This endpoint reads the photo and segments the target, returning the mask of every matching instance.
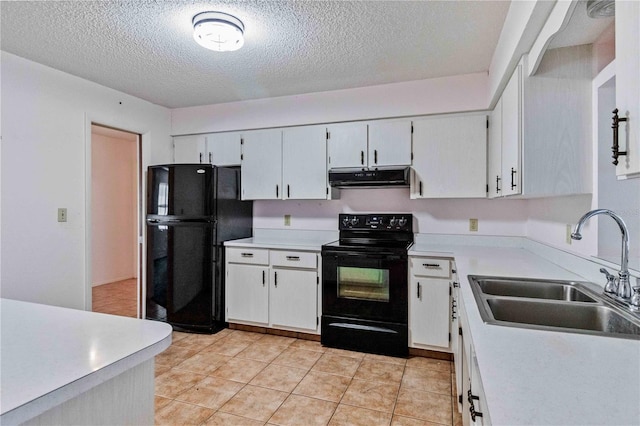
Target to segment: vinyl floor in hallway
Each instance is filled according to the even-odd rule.
[[[92,311],[97,312],[137,318],[137,279],[134,278],[92,287]]]

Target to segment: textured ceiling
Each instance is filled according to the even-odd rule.
[[[259,0],[237,1],[1,1],[0,46],[3,50],[170,108],[201,105],[340,89],[487,71],[509,6],[509,1],[274,1]],[[246,26],[244,48],[235,52],[212,52],[197,45],[192,38],[191,18],[198,12],[214,10],[233,14],[242,20]]]

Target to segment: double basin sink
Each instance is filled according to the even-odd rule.
[[[628,311],[628,309],[588,288],[588,283],[569,281],[510,278],[479,276],[468,276],[482,318],[485,323],[507,326],[588,334],[640,340],[640,316]]]

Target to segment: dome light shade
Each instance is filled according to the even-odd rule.
[[[194,16],[192,21],[194,30],[194,38],[198,44],[208,49],[216,51],[234,51],[240,49],[244,43],[243,32],[244,34],[244,25],[239,19],[231,15],[220,12],[203,12]]]

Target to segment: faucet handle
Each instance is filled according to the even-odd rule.
[[[607,282],[604,288],[604,292],[607,293],[612,294],[616,294],[617,290],[617,278],[612,274],[604,268],[600,268],[600,272],[604,274],[607,280]]]
[[[630,308],[635,311],[640,310],[640,286],[634,286],[633,289],[633,295],[631,296],[630,303]]]

